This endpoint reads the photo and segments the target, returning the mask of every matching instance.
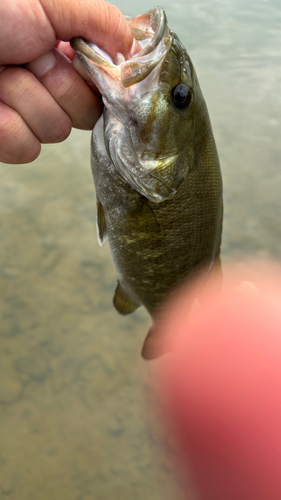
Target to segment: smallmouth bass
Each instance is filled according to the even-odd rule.
[[[113,302],[119,313],[128,315],[143,304],[154,318],[162,302],[183,280],[210,273],[219,260],[222,225],[222,183],[218,156],[207,109],[192,62],[177,35],[168,28],[165,12],[161,7],[157,7],[142,15],[127,20],[134,36],[143,49],[126,62],[121,54],[117,55],[117,64],[105,53],[96,46],[80,38],[73,39],[71,43],[79,59],[101,93],[104,104],[103,115],[95,125],[92,135],[92,167],[97,199],[97,225],[100,245],[108,238],[113,261],[118,275],[118,282]],[[158,355],[152,328],[145,341],[142,353],[147,360]]]

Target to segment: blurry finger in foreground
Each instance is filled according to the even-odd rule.
[[[204,295],[210,297],[207,306],[194,309],[187,323],[186,316],[186,304],[190,292],[183,289],[168,310],[167,320],[159,332],[166,338],[175,338],[170,343],[170,350],[174,352],[163,359],[161,373],[161,390],[167,402],[167,416],[179,443],[179,471],[183,479],[191,470],[200,500],[274,500],[281,497],[281,402],[280,398],[281,380],[281,268],[274,264],[252,264],[239,269],[238,265],[224,269],[224,286],[221,295],[217,293],[210,282]]]

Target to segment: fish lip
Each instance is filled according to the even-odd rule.
[[[76,37],[70,41],[70,45],[75,51],[78,56],[81,55],[86,57],[93,62],[96,63],[97,55],[99,55],[105,62],[106,60],[110,67],[111,66],[116,67],[109,55],[107,54],[94,44],[87,41],[82,37]],[[106,54],[106,55],[108,59],[107,59],[100,54]],[[99,52],[96,51],[98,50]]]
[[[144,16],[150,14],[151,29],[154,23],[155,25],[154,35],[149,43],[145,45],[143,49],[132,57],[130,61],[134,60],[149,54],[155,49],[162,39],[164,34],[165,27],[167,26],[167,18],[164,9],[161,7],[156,7],[147,13],[142,16],[138,16],[135,18],[128,18],[127,16],[128,23],[132,30],[134,35],[133,20]]]
[[[169,29],[167,25],[167,20],[165,12],[162,7],[156,7],[142,15],[132,18],[126,17],[128,23],[131,28],[135,39],[137,31],[142,34],[138,41],[143,46],[142,50],[134,55],[130,59],[115,65],[111,57],[94,44],[87,41],[81,37],[74,38],[70,42],[71,46],[75,51],[78,57],[89,73],[89,64],[92,64],[104,70],[109,74],[120,81],[124,87],[128,87],[145,79],[151,72],[161,61],[165,55],[171,43]],[[148,26],[145,30],[138,27],[138,22],[149,18]],[[165,50],[161,47],[157,50],[164,37]],[[145,36],[146,30],[148,35]]]

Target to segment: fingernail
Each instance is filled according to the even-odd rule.
[[[42,77],[44,75],[51,69],[55,66],[57,60],[53,52],[49,52],[45,54],[40,56],[32,61],[30,63],[26,64],[26,68],[30,71],[38,78]]]
[[[91,82],[91,79],[89,75],[80,61],[77,56],[75,56],[72,63],[75,70],[85,81],[90,82]]]

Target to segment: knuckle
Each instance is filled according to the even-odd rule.
[[[72,81],[68,80],[69,81],[64,81],[59,84],[56,90],[56,95],[55,97],[57,102],[65,103],[69,103],[74,99],[76,95],[78,90],[76,81]]]
[[[22,100],[29,99],[30,91],[34,82],[35,78],[32,74],[23,68],[19,67],[9,67],[0,73],[0,97],[8,104],[17,100]]]
[[[24,164],[33,162],[39,155],[41,151],[41,146],[39,142],[28,147],[18,147],[12,150],[5,148],[0,148],[0,160],[2,163],[13,164]]]
[[[52,126],[46,127],[46,131],[44,137],[41,142],[44,143],[57,143],[62,142],[69,136],[72,127],[71,120],[68,115],[64,112],[62,112],[60,117],[57,117],[57,119],[52,118]]]
[[[26,150],[24,156],[23,154],[23,159],[21,163],[30,163],[37,159],[41,152],[41,143],[37,140],[36,140],[29,146],[28,150]]]
[[[41,150],[41,146],[39,141],[32,133],[17,113],[7,106],[3,106],[0,102],[0,161],[11,164],[19,164],[31,162],[37,158]]]
[[[67,124],[66,122],[62,128],[61,126],[59,140],[58,142],[61,142],[65,140],[70,135],[72,127],[71,122],[71,120],[69,119]]]

